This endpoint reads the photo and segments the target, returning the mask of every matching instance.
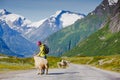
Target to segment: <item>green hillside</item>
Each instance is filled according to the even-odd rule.
[[[47,44],[50,48],[50,52],[49,55],[56,56],[60,56],[65,52],[71,49],[75,46],[76,46],[78,42],[83,40],[93,33],[98,30],[99,26],[105,21],[106,17],[107,16],[103,16],[93,15],[89,14],[89,15],[84,18],[85,19],[79,20],[74,24],[70,26],[65,28],[60,31],[57,32],[46,39]]]
[[[77,55],[88,56],[96,56],[107,55],[120,54],[120,31],[116,33],[114,33],[110,32],[109,27],[109,21],[104,27],[90,36],[90,37],[83,41],[79,43],[76,47],[64,54],[66,56],[73,56]]]
[[[50,47],[50,52],[49,55],[52,55],[52,56],[60,56],[63,55],[66,52],[74,48],[75,46],[78,45],[78,43],[86,39],[86,38],[88,38],[91,34],[95,33],[96,31],[98,31],[101,26],[102,25],[107,21],[108,18],[110,18],[111,16],[113,16],[113,12],[114,12],[114,16],[116,13],[119,12],[119,3],[117,5],[113,5],[111,6],[109,5],[107,0],[103,0],[99,6],[96,7],[96,9],[87,15],[86,17],[80,20],[76,21],[73,25],[69,26],[61,30],[61,31],[59,31],[54,34],[53,34],[50,36],[45,40],[46,44]],[[105,38],[105,40],[99,40],[98,37],[96,37],[97,36],[96,34],[93,34],[96,35],[95,37],[94,36],[90,38],[94,38],[94,39],[92,39],[93,41],[90,40],[91,42],[89,42],[89,40],[86,41],[85,42],[82,42],[82,44],[79,45],[79,46],[81,50],[79,50],[79,48],[76,48],[75,51],[71,52],[70,53],[69,56],[71,55],[71,56],[75,54],[77,55],[77,54],[89,54],[89,55],[93,55],[93,54],[99,54],[100,56],[102,54],[105,54],[101,52],[100,54],[98,50],[103,49],[103,47],[105,47],[104,50],[109,50],[107,49],[108,48],[107,45],[109,44],[107,42],[110,42],[106,40],[109,40],[112,41],[109,39],[108,38],[111,38],[114,37],[114,34],[111,33],[109,34],[109,33],[108,34],[106,32],[105,37],[107,37],[107,38]],[[93,45],[92,43],[95,43],[99,45],[96,45],[96,48],[93,49],[92,51],[91,49]],[[88,41],[90,44],[89,44],[87,46],[85,45],[85,46],[81,47],[81,45],[83,45],[86,44]],[[101,38],[101,39],[104,38],[104,36],[101,35],[98,35],[100,39]],[[116,21],[116,19],[115,20],[113,20],[113,22],[116,25],[117,22],[119,22],[119,20],[118,21]],[[104,33],[102,33],[102,30],[97,33],[101,32],[103,35]],[[98,43],[101,43],[102,46],[99,46],[100,44],[98,44]],[[83,53],[85,49],[86,51],[85,53]],[[98,41],[98,43],[94,41]],[[114,42],[119,43],[117,41]],[[112,54],[111,52],[109,54]],[[116,33],[115,35],[118,34]],[[103,5],[105,5],[103,6]],[[76,51],[76,50],[78,50]],[[115,21],[115,22],[114,21]],[[106,30],[106,29],[105,29]],[[111,45],[112,46],[112,45]],[[90,47],[91,47],[91,48]],[[81,48],[82,48],[82,49]]]

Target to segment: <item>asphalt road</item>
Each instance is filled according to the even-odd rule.
[[[69,67],[65,69],[50,69],[48,75],[37,75],[37,70],[35,69],[32,70],[18,71],[11,72],[0,74],[0,80],[120,80],[120,73],[116,73],[108,71],[101,70],[99,69],[84,65],[79,65],[71,64],[70,67]]]

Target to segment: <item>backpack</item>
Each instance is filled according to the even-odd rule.
[[[44,44],[45,49],[44,50],[47,55],[49,53],[49,49],[47,45]]]

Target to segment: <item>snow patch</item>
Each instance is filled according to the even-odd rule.
[[[4,9],[0,9],[0,14],[2,15],[6,13]]]
[[[56,13],[50,17],[56,17],[63,11],[61,10],[57,10],[59,11],[56,11]]]
[[[27,26],[37,28],[44,23],[45,20],[48,20],[46,19],[44,19],[37,22],[34,22]]]
[[[119,1],[117,0],[108,0],[109,4],[109,5],[113,5],[117,3]]]
[[[17,18],[22,18],[20,19],[24,20],[26,19],[22,16],[14,14],[8,14],[10,15],[5,15],[1,17],[8,21],[14,22],[15,21],[19,19]],[[32,21],[28,20],[27,19],[27,23],[30,23]]]
[[[62,21],[63,28],[72,24],[79,19],[81,19],[85,17],[81,15],[82,16],[79,15],[67,13],[66,13],[62,15],[60,20]]]

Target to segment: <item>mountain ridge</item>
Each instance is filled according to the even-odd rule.
[[[70,11],[60,10],[58,11],[53,15],[43,21],[42,25],[38,25],[40,26],[33,31],[34,32],[30,31],[26,36],[28,36],[28,38],[31,38],[29,39],[35,42],[39,40],[41,40],[42,41],[50,35],[54,33],[55,32],[59,31],[60,30],[68,25],[72,25],[73,23],[79,19],[85,18],[84,17],[85,15],[78,13],[80,14],[76,13]]]
[[[105,25],[102,25],[101,29],[91,35],[86,39],[83,41],[79,42],[77,46],[72,49],[64,54],[62,55],[67,56],[100,56],[113,55],[120,54],[120,50],[119,52],[120,46],[119,47],[120,41],[120,17],[119,19],[120,15],[120,1],[118,1],[118,2],[114,8],[113,11],[117,12],[116,13],[112,12],[112,13],[104,24]]]
[[[5,35],[3,36],[2,36],[1,40],[5,41],[4,42],[3,44],[0,45],[1,47],[4,43],[4,45],[6,44],[7,47],[6,48],[8,47],[8,51],[4,50],[6,49],[0,48],[4,51],[3,53],[5,54],[9,52],[11,52],[11,56],[13,52],[14,55],[14,53],[18,55],[22,55],[24,57],[32,56],[33,55],[36,48],[36,45],[32,42],[31,42],[30,38],[26,37],[27,36],[26,34],[30,32],[28,31],[32,31],[31,34],[34,30],[35,32],[35,28],[39,33],[39,28],[41,29],[40,25],[39,27],[40,24],[41,26],[43,21],[44,24],[45,22],[44,22],[46,19],[42,21],[40,22],[36,23],[38,24],[35,23],[35,26],[30,26],[30,24],[34,25],[34,24],[31,23],[31,21],[20,15],[19,15],[9,12],[5,9],[1,9],[0,12],[0,25],[2,28],[0,34],[1,35]],[[52,22],[52,20],[57,19],[58,18],[58,14],[57,16],[56,14],[57,18],[54,16],[56,15],[53,16],[52,14],[52,17],[50,16],[51,17],[46,20],[51,22]],[[46,29],[50,30],[49,32],[53,33],[52,30],[56,29],[58,29],[53,27],[52,29],[51,27],[47,28],[43,27],[43,29],[45,28]],[[45,33],[44,32],[48,35],[50,35],[49,33],[44,30],[44,31],[41,32]],[[38,35],[38,36],[36,34],[39,34],[37,33],[34,35],[38,37],[40,37],[42,37]],[[48,25],[53,25],[55,24],[51,24],[51,23]],[[64,11],[64,13],[67,12],[69,11]],[[2,34],[2,30],[3,31],[4,34]],[[35,44],[37,40],[38,42],[38,38],[35,42]],[[21,44],[21,43],[25,43],[26,44]],[[51,19],[52,18],[54,17],[54,18],[55,19]],[[45,37],[43,36],[43,38],[47,38]],[[75,14],[72,12],[71,12],[71,13]],[[20,49],[21,46],[21,51]],[[38,26],[36,26],[37,24]],[[42,26],[46,26],[44,25]],[[60,28],[62,28],[61,26]],[[43,35],[42,33],[41,35]],[[19,43],[19,47],[18,45]],[[28,53],[27,51],[28,49]],[[70,14],[70,11],[69,12]],[[18,47],[15,47],[16,46]]]
[[[50,55],[59,56],[63,55],[66,51],[68,51],[74,47],[80,42],[84,40],[92,34],[100,29],[101,29],[101,25],[103,25],[108,19],[111,14],[112,16],[112,12],[114,9],[115,5],[109,5],[108,1],[106,0],[102,0],[104,1],[99,4],[101,5],[99,5],[91,12],[84,18],[80,20],[79,20],[74,24],[66,28],[61,30],[62,31],[57,32],[46,39],[46,41],[45,41],[51,49]],[[52,45],[53,44],[55,45]]]
[[[6,21],[6,22],[10,27],[11,29],[15,30],[20,33],[23,37],[31,41],[37,42],[35,41],[41,40],[41,41],[43,40],[50,35],[55,32],[69,25],[74,24],[74,22],[78,20],[79,19],[83,18],[86,16],[83,14],[77,13],[69,11],[62,10],[56,11],[56,13],[47,18],[36,22],[32,22],[24,17],[20,15],[9,12],[5,9],[1,9],[0,12],[0,19],[4,21]],[[49,26],[47,27],[51,29],[48,30],[49,34],[45,33],[42,33],[44,32],[48,29],[45,28],[45,29],[42,28],[42,31],[40,30],[37,32],[38,29],[41,29],[40,27],[44,27],[45,26]],[[39,37],[35,37],[34,35],[37,35],[38,32],[40,34]],[[46,36],[42,38],[41,35],[44,35],[42,34],[46,34],[43,36]],[[37,39],[34,39],[35,38]]]

